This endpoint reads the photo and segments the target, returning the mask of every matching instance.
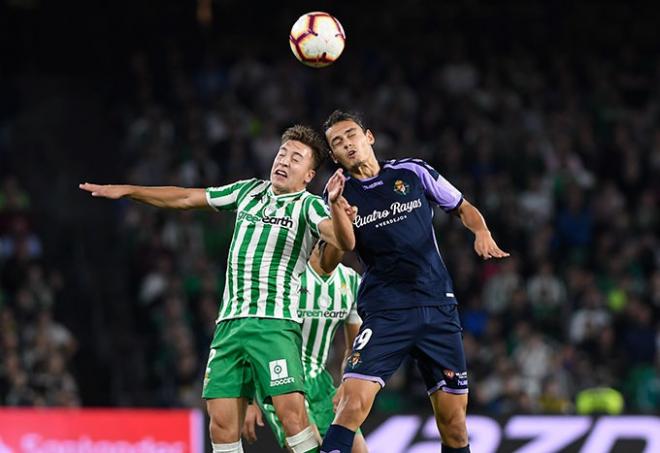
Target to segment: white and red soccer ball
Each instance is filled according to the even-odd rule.
[[[300,62],[306,65],[318,68],[328,66],[338,59],[344,49],[346,36],[343,27],[335,17],[325,12],[311,12],[301,16],[293,25],[290,34],[289,41],[292,52]]]

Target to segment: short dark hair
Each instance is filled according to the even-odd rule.
[[[364,131],[366,131],[361,115],[357,113],[351,112],[346,112],[339,110],[334,110],[330,115],[324,123],[323,126],[323,131],[325,132],[335,124],[342,121],[352,121],[358,125]]]
[[[310,127],[298,124],[286,129],[282,135],[281,140],[282,144],[290,140],[298,141],[310,147],[312,151],[313,167],[316,171],[321,166],[327,153],[325,140],[323,138],[320,134]]]

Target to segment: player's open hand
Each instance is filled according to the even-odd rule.
[[[243,427],[243,436],[250,444],[255,442],[257,440],[256,429],[256,425],[263,427],[264,425],[262,412],[261,411],[257,404],[250,404],[247,408],[245,419]]]
[[[353,223],[357,215],[358,210],[357,206],[351,206],[346,199],[342,195],[337,199],[336,204],[338,204],[341,209],[343,209],[346,214]]]
[[[329,202],[334,203],[338,200],[341,195],[342,195],[346,178],[343,174],[343,169],[339,169],[329,178],[326,188],[327,189]]]
[[[126,186],[118,185],[100,185],[86,182],[86,183],[79,184],[79,188],[85,191],[90,192],[93,197],[100,197],[112,199],[118,199],[126,195]]]
[[[483,231],[476,234],[474,246],[475,252],[484,259],[497,258],[504,258],[510,256],[510,254],[501,250],[497,245],[492,237],[491,233],[488,231]]]

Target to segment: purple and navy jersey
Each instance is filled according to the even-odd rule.
[[[447,212],[457,208],[463,200],[461,193],[428,164],[419,159],[403,159],[381,162],[381,171],[377,176],[364,180],[348,177],[343,194],[350,204],[358,207],[358,214],[354,222],[354,229],[356,237],[356,250],[365,267],[365,271],[358,293],[358,309],[361,316],[375,311],[456,303],[450,276],[439,252],[432,222],[434,203]]]

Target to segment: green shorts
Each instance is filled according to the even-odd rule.
[[[238,318],[219,322],[216,327],[205,374],[202,395],[204,399],[245,397],[252,400],[256,392],[268,401],[272,396],[295,392],[304,392],[304,376],[301,358],[302,338],[300,324],[289,320],[262,318]]]
[[[324,437],[335,416],[332,400],[336,392],[332,378],[328,371],[324,370],[320,374],[313,378],[305,376],[305,391],[306,405],[310,423],[316,425],[321,436]],[[281,447],[285,449],[285,440],[286,436],[281,423],[275,413],[274,407],[270,404],[260,404],[264,416],[271,427]]]

